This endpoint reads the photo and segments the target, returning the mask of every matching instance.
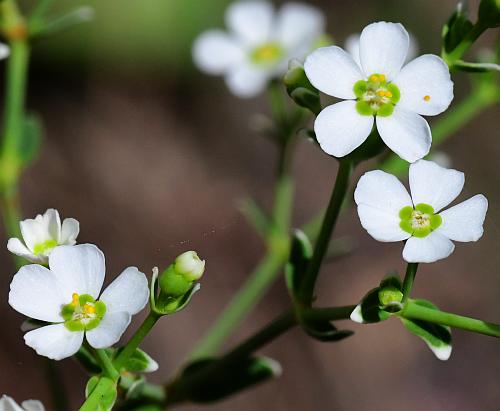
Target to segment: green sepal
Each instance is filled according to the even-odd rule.
[[[500,26],[500,4],[498,0],[481,0],[479,7],[478,14],[478,20],[476,24],[478,24],[484,27],[495,28]]]
[[[100,376],[92,376],[88,381],[86,385],[85,392],[85,397],[88,398],[91,393],[95,388],[97,385],[99,381]]]
[[[250,357],[232,362],[230,366],[218,369],[214,372],[210,372],[208,368],[215,365],[218,359],[204,359],[198,360],[192,363],[185,368],[179,380],[180,382],[184,378],[188,379],[198,373],[208,372],[211,378],[203,378],[199,380],[195,378],[191,379],[189,384],[183,385],[179,388],[182,392],[182,396],[187,400],[198,403],[208,403],[221,400],[255,385],[280,375],[281,373],[281,367],[275,360],[265,357]]]
[[[312,257],[313,251],[312,245],[305,233],[300,230],[296,229],[293,234],[289,260],[286,265],[285,270],[285,278],[288,289],[291,295],[294,299],[300,287],[301,282],[306,272],[307,266]]]
[[[450,327],[420,320],[416,320],[400,317],[403,324],[409,331],[422,339],[436,356],[439,360],[447,360],[451,354],[452,346],[451,344],[452,340]],[[414,304],[420,305],[427,308],[434,309],[438,308],[430,302],[425,300],[418,299],[410,301]]]
[[[123,370],[135,373],[136,372],[151,372],[155,371],[158,367],[157,363],[154,359],[141,349],[136,349],[133,354],[129,357],[123,366]],[[117,355],[120,351],[122,350],[118,350]]]
[[[372,116],[376,114],[377,112],[378,111],[373,109],[368,101],[359,100],[358,102],[357,100],[355,107],[357,111],[360,115],[367,116]]]
[[[322,109],[319,91],[313,86],[307,77],[302,63],[297,60],[292,60],[290,63],[289,68],[283,80],[289,95],[296,104],[309,110],[313,113],[317,115]]]
[[[465,37],[473,28],[473,24],[468,18],[467,12],[462,2],[459,2],[453,14],[443,28],[442,32],[443,46],[445,53],[451,53]]]
[[[385,103],[387,104],[382,104],[378,110],[377,111],[377,115],[383,117],[388,117],[393,114],[394,109],[394,105],[390,103]]]
[[[383,321],[389,318],[389,313],[388,313],[380,308],[379,293],[381,287],[376,287],[368,292],[362,300],[359,306],[360,308],[360,313],[363,323],[375,323]]]
[[[29,166],[36,158],[40,150],[43,132],[43,128],[39,117],[33,114],[27,114],[22,125],[24,131],[20,134],[20,138],[18,142],[18,153],[22,166],[25,167]]]

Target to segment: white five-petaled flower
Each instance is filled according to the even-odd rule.
[[[7,247],[9,251],[32,262],[46,264],[51,251],[58,245],[74,245],[79,232],[79,222],[72,218],[67,218],[63,220],[62,225],[58,211],[54,209],[49,209],[42,215],[38,215],[33,219],[27,219],[20,222],[21,233],[25,244],[18,238],[11,238],[8,240]]]
[[[483,225],[489,202],[483,195],[479,194],[444,211],[440,211],[452,202],[461,192],[465,181],[463,173],[456,170],[444,168],[430,161],[420,160],[410,166],[409,181],[411,196],[401,182],[394,176],[379,170],[368,172],[361,177],[356,188],[354,196],[362,225],[375,240],[386,242],[406,241],[403,252],[403,258],[408,262],[429,263],[448,257],[454,250],[453,241],[465,242],[476,241],[483,235]]]
[[[283,75],[287,69],[288,61],[292,58],[302,58],[314,48],[314,44],[323,33],[325,24],[324,16],[318,9],[303,3],[287,3],[276,13],[271,3],[258,0],[232,3],[226,11],[225,18],[229,33],[215,29],[204,33],[194,42],[193,53],[194,61],[201,70],[209,74],[224,76],[227,84],[232,93],[239,97],[245,98],[255,96],[262,92],[271,78]]]
[[[0,399],[0,411],[46,411],[43,405],[40,401],[36,400],[28,400],[21,403],[21,406],[16,403],[12,398],[4,394]]]
[[[440,57],[429,54],[423,55],[410,62],[403,67],[409,47],[409,36],[403,25],[396,23],[378,22],[366,26],[359,37],[359,66],[351,55],[337,46],[319,48],[307,57],[304,67],[308,78],[315,87],[326,94],[345,100],[327,107],[318,115],[314,125],[316,136],[323,150],[333,156],[342,157],[350,153],[362,144],[371,132],[375,122],[378,131],[382,139],[388,147],[406,161],[413,162],[425,156],[429,151],[432,140],[431,133],[428,123],[421,115],[431,116],[439,114],[447,109],[453,98],[453,86],[448,67]]]
[[[105,275],[105,259],[103,254],[94,244],[85,244],[73,246],[57,246],[49,256],[49,268],[36,264],[23,266],[14,277],[10,285],[9,303],[14,309],[28,317],[53,324],[36,329],[25,334],[24,338],[27,345],[35,349],[38,354],[57,360],[71,356],[77,352],[82,344],[84,335],[91,346],[98,349],[109,347],[117,342],[131,321],[131,316],[139,312],[146,305],[149,295],[148,282],[144,274],[135,267],[128,267],[100,294]]]

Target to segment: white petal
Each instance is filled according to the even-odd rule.
[[[66,218],[62,223],[61,236],[60,240],[60,244],[65,245],[73,245],[76,243],[76,239],[79,233],[80,229],[79,223],[76,219],[70,218]]]
[[[426,120],[416,113],[403,109],[396,105],[392,114],[388,117],[376,116],[377,128],[382,139],[388,147],[403,159],[412,163],[428,154],[432,141],[431,130]]]
[[[320,112],[315,121],[314,128],[317,139],[321,147],[326,153],[338,157],[342,157],[350,153],[364,142],[370,133],[373,127],[374,120],[373,116],[368,116],[360,115],[356,110],[356,102],[351,100],[337,103],[327,107]]]
[[[97,299],[103,283],[105,274],[105,259],[103,253],[95,245],[89,244],[82,244],[73,246],[60,246],[55,248],[49,256],[49,265],[52,272],[57,275],[62,291],[69,296],[69,303],[73,293],[82,294],[88,294]]]
[[[47,227],[50,238],[54,239],[59,243],[60,236],[61,232],[61,222],[59,214],[57,210],[53,209],[47,209],[43,216],[43,218]]]
[[[423,160],[419,160],[411,165],[409,169],[409,181],[412,198],[414,204],[424,203],[432,206],[435,212],[439,212],[444,207],[451,203],[461,192],[464,184],[465,178],[462,172],[452,169],[446,169],[431,161]]]
[[[479,194],[440,213],[442,220],[442,225],[436,230],[452,240],[464,242],[477,241],[483,235],[483,225],[488,206],[488,201],[485,196]]]
[[[47,261],[47,257],[43,255],[38,256],[34,254],[17,238],[10,238],[7,244],[7,248],[10,252],[14,254],[22,257],[34,263],[43,263]]]
[[[360,204],[358,207],[358,214],[362,225],[372,237],[379,241],[386,242],[392,242],[405,240],[412,235],[401,229],[399,224],[401,220],[397,214],[392,213],[364,204]]]
[[[32,252],[36,244],[44,243],[45,241],[53,239],[52,238],[49,232],[48,224],[48,220],[41,215],[37,215],[34,219],[27,219],[20,222],[20,227],[23,238],[26,245]]]
[[[232,32],[238,36],[241,41],[248,45],[256,46],[269,41],[274,17],[274,10],[272,5],[265,1],[251,1],[239,1],[231,4],[227,9],[225,18],[227,27],[231,29]]]
[[[62,323],[42,327],[25,334],[24,339],[27,345],[34,349],[38,354],[54,360],[60,360],[74,355],[82,345],[84,332],[83,331],[75,332],[69,331]]]
[[[304,68],[307,76],[311,83],[319,90],[326,94],[343,99],[356,99],[353,89],[356,82],[363,79],[364,77],[359,67],[351,56],[339,47],[335,46],[329,47],[323,47],[316,50],[308,56],[304,64]]]
[[[4,59],[8,57],[10,54],[10,49],[6,44],[0,43],[0,59]]]
[[[392,80],[399,72],[406,58],[409,46],[409,35],[403,26],[399,23],[381,22],[376,22],[365,27],[362,32],[360,38],[360,59],[362,67],[366,76],[374,74],[384,74],[388,80]]]
[[[106,305],[107,312],[127,312],[132,315],[142,310],[148,301],[149,297],[149,291],[148,282],[146,276],[135,267],[128,267],[104,290],[100,298]]]
[[[295,48],[303,44],[311,46],[312,42],[324,32],[325,24],[325,18],[322,12],[315,7],[309,5],[304,3],[286,3],[281,8],[278,14],[276,23],[275,36],[277,40],[287,48]]]
[[[352,34],[346,38],[345,43],[344,42],[345,49],[351,56],[357,64],[361,67],[360,56],[360,35],[358,34]]]
[[[434,55],[428,54],[419,57],[407,64],[393,80],[394,84],[399,88],[401,95],[398,106],[418,113],[424,115],[436,115],[446,110],[453,99],[453,82],[451,81],[449,69],[447,65],[442,59]]]
[[[71,295],[68,297],[61,293],[58,279],[55,274],[43,266],[34,264],[21,267],[17,274],[14,276],[10,286],[9,299],[9,304],[17,311],[31,318],[43,321],[54,322],[62,321],[61,311],[62,305],[71,302]]]
[[[244,50],[237,40],[220,30],[209,30],[198,37],[194,43],[193,48],[193,58],[195,63],[199,69],[209,74],[224,74],[228,69],[244,60],[245,56]]]
[[[21,404],[25,411],[45,411],[45,409],[43,405],[40,401],[36,400],[25,400],[27,401],[23,401],[22,404]]]
[[[364,204],[393,215],[398,216],[401,209],[407,206],[412,206],[412,201],[404,185],[394,176],[388,173],[378,170],[374,170],[364,174],[360,179],[355,190],[354,197],[356,204],[360,205]]]
[[[422,238],[412,237],[407,240],[403,252],[403,257],[405,261],[413,263],[431,263],[447,257],[453,252],[455,246],[448,238],[434,230],[427,236]]]
[[[238,97],[243,98],[251,98],[261,93],[265,90],[270,74],[269,72],[249,64],[248,62],[244,64],[240,65],[233,68],[229,71],[226,78],[226,82],[231,92]]]
[[[4,395],[0,399],[0,411],[24,411],[11,397]]]
[[[130,323],[131,319],[131,315],[126,312],[115,312],[113,313],[106,313],[100,323],[96,328],[86,332],[86,339],[92,347],[99,349],[109,347],[119,341],[119,340]]]

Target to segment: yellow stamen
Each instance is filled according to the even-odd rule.
[[[72,300],[71,305],[76,306],[79,304],[79,295],[77,293],[73,293],[72,296]]]
[[[423,100],[427,102],[431,100],[431,96],[430,95],[426,95],[422,98],[425,99]]]
[[[384,74],[380,74],[379,77],[378,81],[383,82],[387,79],[386,78]]]
[[[384,90],[380,90],[376,93],[381,97],[384,97],[386,94]]]
[[[386,91],[385,94],[386,97],[390,98],[394,97],[393,96],[392,92],[388,91]]]
[[[95,314],[96,310],[95,306],[87,303],[88,304],[85,304],[83,308],[83,312],[88,315],[91,314]]]
[[[374,74],[375,75],[370,76],[370,81],[373,82],[377,82],[379,81],[379,77],[378,76]]]

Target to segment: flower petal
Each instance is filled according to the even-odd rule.
[[[199,69],[209,74],[223,74],[231,67],[239,63],[245,59],[245,54],[243,49],[237,40],[231,37],[226,33],[221,30],[209,30],[198,37],[195,41],[193,47],[193,58],[195,63]]]
[[[356,82],[364,78],[364,77],[359,67],[351,56],[339,47],[334,46],[323,47],[316,50],[307,57],[304,64],[304,68],[307,76],[311,83],[319,90],[326,94],[343,99],[355,99],[356,97],[353,89]]]
[[[449,69],[446,63],[438,56],[427,54],[419,57],[407,64],[393,80],[400,90],[401,95],[398,105],[403,108],[413,111],[423,115],[435,115],[439,114],[447,109],[453,99],[453,82],[451,81]]]
[[[401,241],[409,238],[411,235],[400,228],[400,219],[398,215],[364,204],[360,204],[358,207],[358,214],[363,228],[376,240],[384,242],[392,242]]]
[[[21,404],[25,411],[45,411],[45,409],[43,405],[40,401],[36,400],[25,400],[27,401],[23,401],[22,404]]]
[[[354,193],[355,202],[359,205],[364,204],[398,217],[401,209],[412,204],[411,198],[403,184],[393,175],[379,170],[376,170],[365,173],[360,179]]]
[[[344,43],[344,47],[345,49],[351,56],[358,65],[360,67],[361,67],[360,56],[360,34],[351,34],[351,35],[347,37]]]
[[[12,253],[19,256],[24,258],[34,263],[42,263],[47,261],[47,257],[43,255],[38,256],[34,254],[17,238],[9,238],[7,245],[7,249]]]
[[[105,274],[105,259],[101,250],[92,244],[79,244],[81,245],[69,246],[64,245],[55,248],[49,256],[49,265],[52,272],[56,275],[60,285],[61,291],[68,295],[69,303],[73,293],[84,294],[88,294],[97,299],[103,283]]]
[[[31,318],[43,321],[54,322],[58,322],[63,321],[61,314],[61,307],[71,301],[71,295],[69,295],[69,299],[60,291],[58,279],[55,274],[46,268],[40,265],[33,264],[24,266],[14,276],[10,286],[9,299],[9,304],[17,311]]]
[[[444,235],[452,240],[464,242],[477,241],[483,235],[483,225],[488,207],[488,201],[484,195],[479,194],[440,213],[442,220],[442,225],[436,231]]]
[[[44,221],[47,226],[48,232],[50,237],[58,242],[59,242],[61,231],[61,222],[59,214],[57,210],[53,209],[47,209],[43,216]]]
[[[338,157],[342,157],[350,153],[364,142],[370,133],[372,129],[374,121],[373,116],[364,116],[359,114],[356,110],[356,105],[355,101],[348,100],[337,103],[327,107],[320,112],[315,121],[314,126],[316,137],[322,149],[329,154]]]
[[[409,181],[412,198],[415,205],[422,203],[431,205],[436,213],[449,204],[459,195],[462,190],[464,184],[465,178],[462,172],[452,169],[447,169],[438,165],[434,162],[425,160],[420,160],[410,165],[409,171]]]
[[[66,218],[62,223],[61,236],[60,240],[60,244],[65,245],[73,245],[76,243],[76,239],[78,235],[80,230],[79,221],[73,218]]]
[[[238,1],[228,6],[225,17],[227,27],[243,42],[247,45],[254,46],[259,45],[268,41],[270,36],[274,17],[274,11],[273,6],[269,2],[257,0],[252,0],[248,1]]]
[[[304,3],[286,3],[281,8],[277,16],[276,28],[274,34],[277,40],[287,48],[295,48],[305,44],[310,47],[313,41],[322,34],[325,28],[325,18],[322,12],[315,7],[309,5]]]
[[[3,43],[0,43],[0,59],[4,59],[8,57],[10,54],[10,47]]]
[[[38,214],[34,219],[27,219],[20,222],[20,227],[23,238],[26,245],[32,252],[36,244],[44,243],[46,241],[52,239],[49,232],[48,223],[48,219],[45,219],[42,215]]]
[[[131,315],[126,312],[116,312],[112,313],[106,313],[98,327],[86,332],[86,339],[92,347],[99,349],[109,347],[118,342],[121,337],[130,323],[131,319]]]
[[[400,23],[380,22],[376,22],[365,27],[362,32],[360,38],[360,57],[361,65],[366,76],[374,74],[384,74],[389,81],[393,79],[399,72],[406,58],[409,46],[409,36],[406,30]]]
[[[452,253],[455,247],[453,243],[448,238],[436,231],[432,231],[428,236],[422,238],[412,237],[408,239],[403,250],[403,257],[405,261],[413,263],[431,263],[447,257]]]
[[[24,335],[24,339],[27,345],[35,350],[38,354],[54,360],[60,360],[74,355],[81,347],[83,340],[84,332],[75,332],[69,331],[63,323],[45,326],[29,332]]]
[[[4,395],[0,398],[0,411],[24,411],[11,397]]]
[[[386,117],[378,116],[376,118],[377,128],[382,139],[388,147],[403,159],[412,163],[428,154],[432,141],[432,137],[430,127],[425,119],[416,113],[403,109],[396,105],[392,114]]]
[[[132,315],[142,310],[148,301],[149,297],[149,291],[148,282],[146,276],[135,267],[128,267],[104,290],[100,298],[106,305],[107,312],[127,312]]]
[[[236,96],[240,98],[249,98],[254,97],[264,91],[271,73],[253,66],[247,63],[245,63],[232,68],[228,73],[226,77],[226,82],[231,92]]]

